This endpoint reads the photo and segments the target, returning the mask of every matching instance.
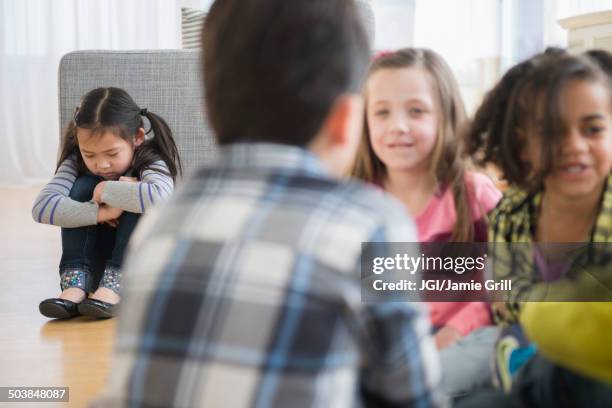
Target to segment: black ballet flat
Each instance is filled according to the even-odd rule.
[[[113,304],[98,300],[89,298],[86,299],[78,305],[78,310],[81,315],[97,318],[112,318],[118,314],[118,310],[119,304]]]
[[[78,308],[79,304],[76,303],[69,300],[58,298],[50,298],[42,301],[39,305],[39,310],[41,314],[47,317],[51,318],[62,319],[66,319],[74,317],[80,315]]]

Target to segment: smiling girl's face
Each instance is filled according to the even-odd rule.
[[[89,171],[108,180],[115,180],[127,172],[131,166],[135,150],[144,140],[144,133],[143,129],[139,129],[132,144],[109,130],[101,134],[97,133],[93,134],[90,129],[77,128],[77,135],[78,145],[85,164]]]
[[[432,80],[427,72],[417,67],[408,68],[385,68],[377,71],[367,80],[366,91],[367,101],[366,114],[371,146],[374,152],[388,169],[401,170],[428,170],[430,165],[432,153],[436,142],[438,127],[436,108],[436,100],[434,96]]]
[[[599,82],[575,79],[569,82],[562,93],[563,118],[564,118],[563,134],[551,171],[544,180],[545,190],[568,199],[600,194],[612,168],[612,108],[608,89]],[[528,135],[525,155],[534,170],[540,169],[541,138],[537,129],[531,129],[536,135]]]

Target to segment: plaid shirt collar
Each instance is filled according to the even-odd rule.
[[[331,174],[318,157],[307,148],[289,145],[269,143],[236,143],[222,147],[217,164],[218,168],[229,170],[249,169],[266,171],[306,175],[327,178],[331,178]]]
[[[506,192],[495,213],[507,214],[511,222],[506,223],[496,230],[493,239],[506,236],[510,234],[514,236],[512,242],[533,242],[533,233],[542,196],[542,192],[531,194],[522,189],[512,187]],[[591,242],[610,242],[612,239],[612,174],[607,179],[601,202],[601,206],[591,237]]]

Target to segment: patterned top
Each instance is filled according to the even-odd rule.
[[[32,215],[35,221],[67,228],[80,227],[97,224],[98,204],[92,201],[80,202],[71,199],[69,195],[73,185],[78,176],[76,156],[72,155],[62,162],[53,178],[42,190],[38,195],[32,208]],[[139,182],[107,181],[101,198],[103,202],[113,207],[119,208],[129,212],[143,213],[155,203],[167,200],[173,192],[174,182],[164,161],[159,160],[147,167],[140,176]]]
[[[326,172],[318,158],[304,148],[258,143],[235,145],[223,148],[217,165],[199,171],[179,189],[162,210],[155,209],[144,218],[132,237],[131,250],[125,266],[125,288],[113,365],[107,389],[93,407],[143,406],[270,407],[347,407],[388,401],[409,406],[445,406],[437,388],[440,372],[427,314],[420,306],[406,302],[362,303],[360,285],[360,257],[362,241],[416,241],[416,230],[400,205],[359,182],[338,182]]]
[[[548,297],[554,299],[553,286],[541,284],[552,271],[543,271],[533,244],[542,193],[530,194],[523,190],[514,187],[507,190],[499,204],[491,213],[489,227],[490,254],[493,260],[492,276],[497,280],[512,279],[512,290],[506,306],[506,314],[495,313],[496,322],[505,325],[514,323],[518,320],[519,308],[519,301],[538,300],[543,292],[549,292]],[[612,242],[612,174],[607,180],[601,201],[600,210],[590,236],[590,243]],[[599,260],[589,255],[588,259],[583,257],[575,260],[567,269],[566,276],[575,277],[578,273],[595,264],[607,261],[603,258]],[[498,245],[504,243],[520,244],[511,246]],[[596,247],[605,250],[605,246]]]

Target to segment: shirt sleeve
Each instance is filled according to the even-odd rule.
[[[153,163],[142,172],[141,179],[137,183],[122,181],[107,181],[102,194],[101,201],[113,207],[119,208],[125,211],[136,213],[144,213],[155,204],[167,200],[171,195],[174,189],[174,183],[167,166],[162,160]]]
[[[94,201],[85,202],[81,202],[73,200],[69,197],[71,190],[78,175],[75,156],[71,156],[62,162],[53,178],[41,191],[36,198],[32,210],[32,214],[33,218],[36,222],[60,226],[60,227],[71,228],[93,225],[97,223],[98,206]]]
[[[502,299],[492,302],[493,320],[500,326],[509,326],[518,322],[520,302],[529,299],[530,291],[539,280],[533,272],[533,260],[532,246],[518,240],[511,242],[514,238],[509,233],[514,221],[512,217],[511,202],[512,198],[509,192],[489,215],[489,241],[488,248],[487,277],[496,281],[508,280],[512,281],[512,290]]]
[[[490,177],[485,174],[474,172],[468,172],[467,175],[469,186],[475,199],[475,204],[477,206],[475,213],[475,219],[481,218],[491,211],[499,202],[502,197],[502,194],[491,179]]]
[[[367,405],[382,406],[389,403],[408,406],[447,407],[446,399],[441,392],[439,386],[441,375],[439,361],[431,331],[429,315],[425,304],[380,299],[382,301],[372,304],[366,304],[361,315],[363,342],[366,346],[366,364],[362,371],[362,392]],[[412,222],[406,222],[406,213],[398,211],[386,214],[394,221],[393,225],[388,225],[385,231],[379,231],[370,240],[379,243],[418,242],[416,228]]]

